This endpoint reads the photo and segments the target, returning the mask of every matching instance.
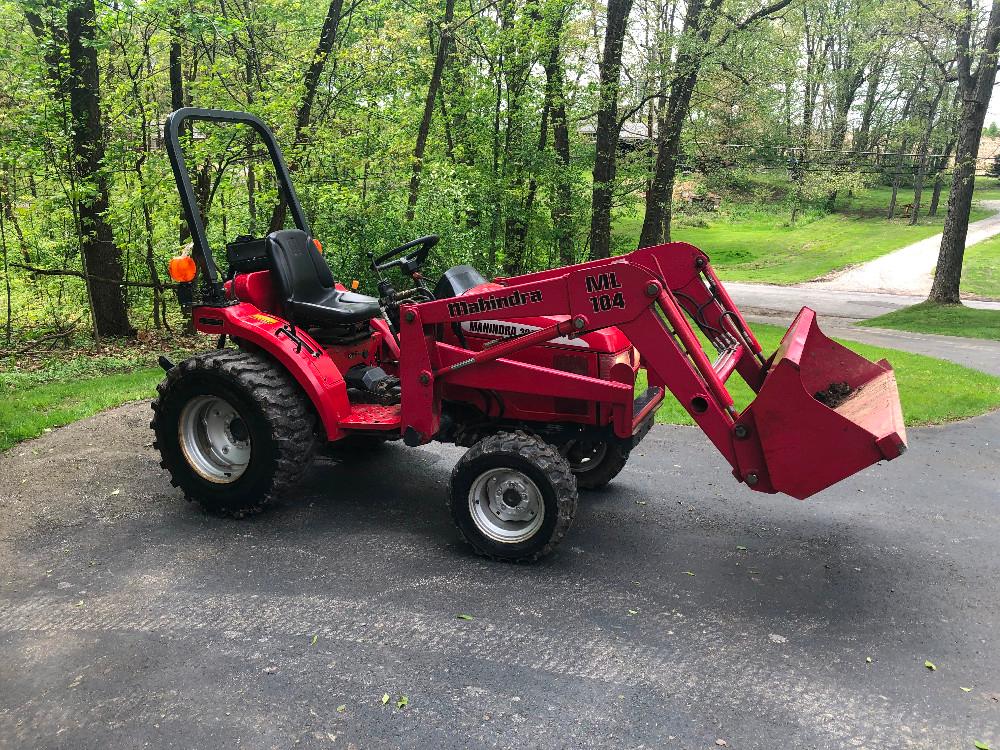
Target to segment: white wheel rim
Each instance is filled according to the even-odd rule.
[[[539,531],[544,521],[545,505],[541,491],[532,479],[520,471],[509,468],[496,468],[485,471],[475,479],[470,488],[468,498],[470,515],[476,527],[484,536],[499,543],[514,544],[526,541]]]
[[[182,409],[178,426],[178,434],[181,449],[189,465],[199,476],[214,483],[227,484],[235,481],[245,472],[251,457],[252,447],[248,429],[244,420],[230,403],[220,397],[205,395],[191,399]]]
[[[572,472],[578,474],[593,470],[603,461],[607,454],[609,444],[605,441],[594,441],[580,440],[567,443],[564,449],[564,454]]]

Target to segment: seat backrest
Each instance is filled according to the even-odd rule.
[[[445,271],[435,287],[434,292],[435,299],[441,299],[459,296],[473,287],[485,284],[487,280],[474,267],[467,265],[457,265]]]
[[[266,250],[277,279],[282,298],[286,303],[295,302],[310,302],[325,296],[326,292],[335,286],[331,271],[311,239],[305,232],[296,229],[274,231],[266,237]]]

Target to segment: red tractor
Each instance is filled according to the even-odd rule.
[[[173,484],[209,510],[243,517],[286,493],[305,471],[317,449],[370,449],[389,439],[415,447],[435,440],[470,448],[451,472],[450,509],[459,530],[476,552],[503,560],[534,560],[548,553],[568,531],[576,509],[579,489],[604,486],[622,470],[669,390],[731,465],[736,479],[754,490],[805,498],[882,459],[894,459],[907,447],[894,373],[887,362],[872,363],[822,335],[809,308],[802,309],[774,354],[766,356],[701,250],[683,242],[639,249],[626,255],[489,282],[470,266],[455,266],[430,287],[420,272],[438,238],[425,236],[371,260],[379,297],[360,295],[334,280],[305,217],[277,144],[268,126],[250,114],[187,108],[172,113],[166,124],[168,150],[193,242],[193,257],[172,267],[182,305],[190,306],[196,329],[218,337],[218,349],[175,364],[160,358],[166,373],[153,404],[156,444]],[[264,141],[295,228],[235,240],[226,246],[230,274],[221,281],[195,200],[179,140],[181,125],[191,119],[250,125]],[[758,395],[739,411],[724,384],[736,372]],[[718,353],[710,360],[694,326]],[[645,370],[647,386],[637,392],[639,370]],[[393,271],[406,281],[403,290],[389,276]]]

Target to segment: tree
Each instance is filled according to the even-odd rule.
[[[316,48],[304,75],[302,95],[297,107],[295,119],[294,142],[297,144],[311,121],[313,106],[321,75],[328,59],[334,48],[337,37],[337,32],[343,9],[343,0],[331,0]],[[284,225],[287,211],[287,203],[283,195],[275,205],[270,222],[271,231],[279,229]],[[171,51],[171,61],[173,61],[173,45]]]
[[[96,337],[132,337],[136,332],[129,322],[124,294],[124,270],[120,251],[115,242],[112,228],[105,219],[110,185],[104,165],[105,145],[102,122],[100,81],[97,54],[95,0],[70,0],[66,7],[65,26],[59,25],[62,18],[55,5],[46,5],[26,13],[30,26],[46,51],[53,96],[69,98],[72,156],[69,175],[75,200],[75,216],[81,257]]]
[[[734,33],[742,31],[773,15],[789,5],[792,0],[777,0],[756,10],[732,25],[712,40],[712,36],[717,27],[722,0],[689,0],[673,77],[671,81],[664,120],[660,128],[656,144],[656,159],[651,187],[646,196],[645,214],[639,242],[639,247],[655,245],[670,240],[672,195],[681,151],[681,134],[690,109],[692,97],[703,65],[712,50],[723,49]]]
[[[595,136],[595,159],[593,172],[592,210],[590,236],[590,258],[607,258],[610,254],[612,199],[620,125],[618,115],[622,52],[632,0],[609,0],[602,58],[599,67],[599,104]]]
[[[446,0],[445,10],[439,30],[439,38],[430,80],[428,84],[423,112],[418,129],[412,160],[412,169],[407,200],[406,221],[413,222],[419,192],[421,171],[435,105],[442,79],[443,72],[448,55],[452,31],[450,27],[454,18],[455,0]]]
[[[980,39],[976,39],[974,23],[976,17],[972,0],[964,0],[962,9],[954,21],[958,85],[962,100],[955,151],[955,165],[935,276],[928,301],[945,304],[960,304],[960,281],[973,194],[979,145],[997,71],[997,50],[1000,43],[1000,0],[993,0],[988,19]]]
[[[986,171],[987,176],[995,178],[1000,178],[1000,155],[995,155]]]

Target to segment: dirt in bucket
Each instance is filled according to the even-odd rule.
[[[833,382],[824,390],[819,391],[814,394],[814,398],[830,408],[835,408],[844,402],[852,392],[853,389],[845,382]]]

